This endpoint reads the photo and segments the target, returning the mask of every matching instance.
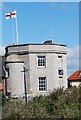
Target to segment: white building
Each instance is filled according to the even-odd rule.
[[[9,84],[12,91],[10,92],[16,92],[13,94],[17,95],[17,91],[12,90],[14,89],[18,90],[19,89],[24,89],[23,83],[24,82],[23,80],[24,78],[22,72],[20,73],[21,69],[23,68],[22,64],[21,67],[20,69],[19,64],[17,59],[15,64],[17,64],[18,63],[18,65],[16,65],[15,69],[12,69],[12,71],[10,71],[11,70],[11,66],[15,66],[11,64],[13,64],[13,62],[9,64],[8,58],[14,53],[16,56],[20,56],[21,60],[20,58],[21,63],[25,62],[24,63],[24,65],[27,71],[26,72],[26,83],[27,93],[34,97],[35,96],[42,94],[43,96],[44,94],[46,95],[54,89],[63,88],[61,87],[67,88],[67,65],[66,61],[67,51],[66,45],[63,45],[53,44],[52,41],[47,41],[42,44],[27,44],[15,45],[7,46],[6,49],[6,55],[5,53],[7,60],[8,64],[6,63],[9,68],[9,71],[11,72],[9,76],[8,75],[7,81],[14,81]],[[19,90],[22,91],[22,95],[24,94],[23,91],[24,90]],[[15,61],[12,58],[14,57],[11,57],[12,60],[10,61]],[[20,74],[22,74],[22,77],[17,77],[21,75]],[[13,85],[14,83],[14,87],[13,89]],[[21,83],[20,81],[21,81],[23,82]],[[13,72],[14,74],[11,73]],[[19,80],[17,79],[21,79]],[[22,85],[23,87],[21,87]]]

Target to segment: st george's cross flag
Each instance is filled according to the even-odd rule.
[[[16,18],[16,9],[15,11],[8,13],[6,13],[6,19],[15,18]]]

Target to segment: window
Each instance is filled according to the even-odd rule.
[[[39,91],[46,91],[47,89],[47,84],[46,77],[39,77]]]
[[[59,55],[58,58],[62,58],[63,57]]]
[[[63,75],[63,69],[59,69],[58,72],[59,75]]]
[[[45,56],[38,56],[38,66],[45,66],[46,65],[46,61]]]

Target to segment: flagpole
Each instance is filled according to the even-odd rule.
[[[14,24],[13,26],[13,45],[14,43]]]
[[[19,43],[18,38],[18,28],[17,17],[17,11],[16,14],[16,35],[17,39],[16,37],[17,41],[17,45],[18,45],[18,41]]]

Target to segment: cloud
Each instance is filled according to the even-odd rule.
[[[68,48],[68,55],[67,53],[68,59],[70,58],[75,59],[79,59],[79,49],[81,49],[81,46],[76,46],[73,48]]]
[[[60,9],[61,9],[65,11],[67,11],[71,9],[70,7],[64,4],[62,4],[60,5]]]
[[[81,49],[81,46],[76,46],[72,48],[68,48],[67,61],[67,70],[69,74],[71,74],[76,71],[76,70],[81,69],[81,57],[80,53]]]
[[[67,62],[68,67],[73,67],[77,68],[78,67],[79,69],[79,49],[81,49],[81,46],[76,46],[73,48],[68,48],[67,61]]]
[[[73,5],[68,4],[67,2],[63,2],[59,4],[55,3],[56,2],[51,2],[50,5],[51,8],[55,8],[59,9],[63,11],[70,11],[75,10],[79,10],[78,4],[76,3],[74,4],[70,3]]]
[[[4,55],[5,53],[5,47],[1,46],[0,47],[0,55]]]

